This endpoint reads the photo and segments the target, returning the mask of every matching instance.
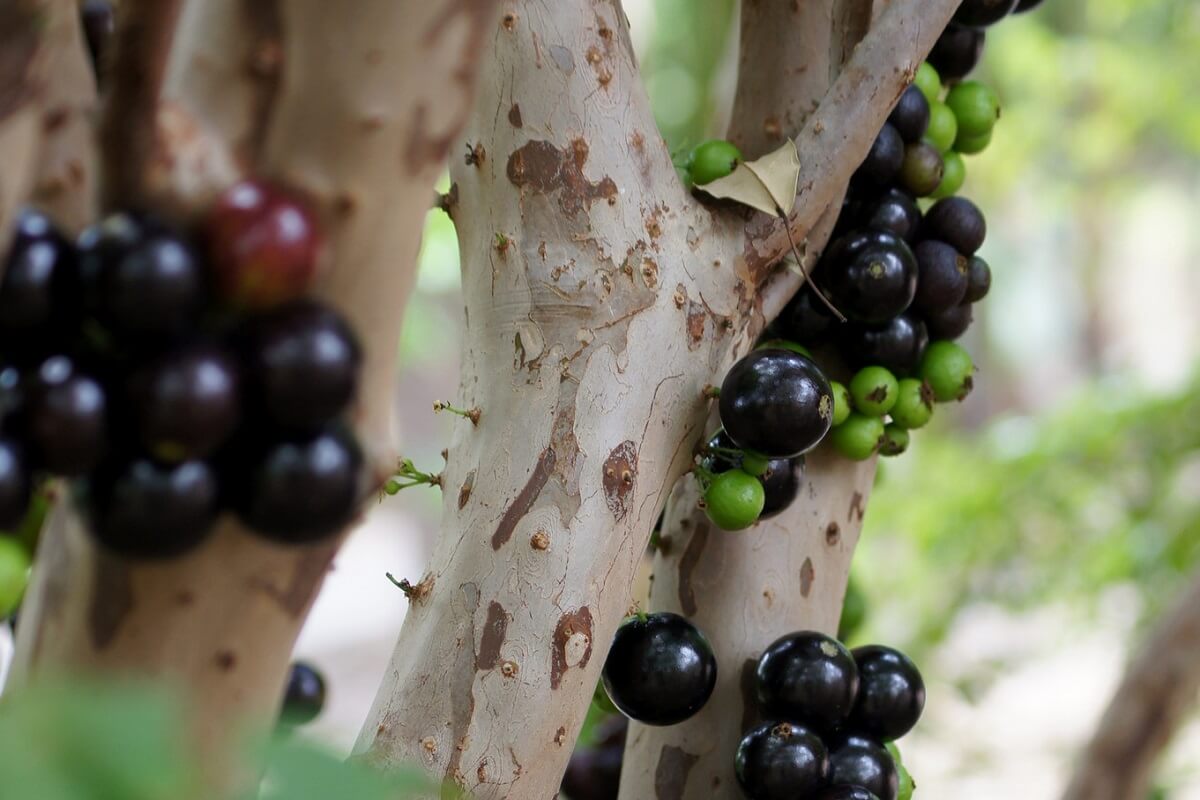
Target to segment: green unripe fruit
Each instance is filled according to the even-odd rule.
[[[906,429],[892,422],[885,427],[883,438],[880,444],[880,453],[885,456],[897,456],[906,451],[910,442],[910,435]]]
[[[927,424],[932,417],[935,398],[931,389],[919,379],[907,378],[899,381],[896,401],[889,413],[894,424],[907,429],[917,429]]]
[[[851,380],[849,390],[855,409],[865,415],[883,416],[889,412],[896,402],[898,395],[898,382],[894,375],[882,366],[869,366],[858,371]]]
[[[965,161],[958,152],[951,150],[943,155],[943,175],[942,180],[937,189],[930,196],[935,199],[940,199],[952,196],[960,190],[966,178],[966,172]]]
[[[754,349],[785,349],[803,355],[811,360],[813,356],[810,350],[806,347],[798,343],[783,339],[772,339],[761,343]]]
[[[769,459],[763,455],[750,451],[744,451],[743,454],[740,468],[748,474],[758,477],[764,475],[769,468]]]
[[[742,154],[738,148],[726,140],[710,140],[700,144],[693,150],[688,163],[688,171],[693,183],[697,185],[703,185],[731,174],[742,159]]]
[[[943,102],[930,101],[930,120],[924,139],[937,148],[939,152],[945,153],[952,148],[958,134],[958,125],[955,113]]]
[[[763,485],[757,478],[739,469],[735,469],[716,475],[713,479],[704,495],[706,513],[710,520],[721,529],[728,531],[737,531],[748,527],[756,522],[762,511],[765,501]]]
[[[929,103],[932,104],[939,99],[942,89],[941,79],[936,69],[927,62],[922,62],[915,75],[914,82],[924,95]]]
[[[1000,115],[1000,105],[998,95],[988,86],[978,81],[968,80],[958,84],[950,90],[945,101],[956,117],[959,131],[966,137],[975,137],[990,133]]]
[[[894,763],[898,766],[903,763],[901,753],[894,740],[885,743],[885,748],[892,758]]]
[[[19,607],[27,585],[31,563],[29,553],[19,541],[4,535],[0,540],[0,620],[8,617]]]
[[[910,773],[904,765],[897,760],[896,765],[898,776],[898,786],[896,800],[911,800],[914,791],[915,785]]]
[[[854,460],[865,460],[875,453],[884,434],[884,424],[878,416],[867,416],[853,412],[844,423],[830,431],[829,438],[836,450],[844,456]]]
[[[848,388],[843,384],[837,381],[830,381],[834,405],[832,420],[832,426],[837,426],[842,424],[849,416],[853,409],[853,402]]]
[[[929,345],[923,358],[920,369],[920,375],[929,386],[938,402],[948,402],[952,400],[961,400],[967,396],[973,387],[973,378],[974,366],[970,356],[964,348],[952,341],[936,341]]]
[[[960,153],[965,154],[978,154],[987,148],[991,141],[993,132],[991,131],[979,136],[964,136],[961,129],[955,143],[955,150]]]

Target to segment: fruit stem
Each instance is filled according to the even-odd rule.
[[[481,408],[475,407],[468,410],[459,409],[450,405],[449,401],[435,401],[433,405],[434,412],[446,411],[469,419],[475,427],[478,425],[482,412]]]
[[[777,206],[777,211],[784,223],[783,227],[787,235],[792,253],[795,257],[805,283],[811,286],[814,292],[831,313],[841,322],[846,322],[846,318],[831,302],[811,279],[804,264],[804,260],[799,252],[791,231],[786,214]]]
[[[412,600],[416,592],[416,590],[412,583],[407,579],[403,579],[397,580],[391,572],[386,572],[385,577],[403,592],[407,599]]]
[[[718,399],[720,396],[720,388],[714,385],[710,384],[705,386],[702,393],[705,398],[712,399]]]
[[[396,472],[384,485],[380,499],[385,495],[392,496],[409,487],[422,484],[440,487],[442,483],[442,478],[440,474],[422,472],[416,468],[411,459],[404,458],[399,461]]]
[[[716,477],[715,473],[700,464],[694,464],[691,470],[699,483],[702,489],[706,491],[708,487]]]

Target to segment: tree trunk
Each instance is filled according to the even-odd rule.
[[[1159,757],[1195,707],[1200,685],[1200,573],[1196,573],[1173,607],[1166,613],[1134,653],[1134,657],[1091,741],[1082,755],[1076,771],[1063,796],[1064,800],[1142,800],[1148,796]]]
[[[353,14],[324,0],[195,0],[185,6],[178,36],[127,17],[121,24],[114,78],[126,89],[114,91],[107,129],[124,125],[141,149],[127,152],[120,136],[105,136],[106,194],[116,202],[143,200],[188,219],[199,214],[216,193],[244,173],[270,176],[308,194],[324,223],[329,253],[314,294],[342,310],[358,333],[364,348],[363,384],[353,418],[377,485],[394,467],[391,412],[395,380],[395,348],[431,189],[465,120],[496,3],[455,0],[362,0]],[[241,722],[266,728],[276,711],[294,640],[342,537],[302,548],[271,544],[227,520],[203,547],[177,560],[152,564],[125,562],[95,548],[70,504],[59,502],[47,530],[24,607],[17,657],[18,680],[61,671],[116,672],[166,677],[182,686],[193,700],[194,731],[214,783],[226,782],[231,732]],[[124,2],[121,13],[163,23],[173,18],[161,5]],[[132,53],[145,60],[144,73],[165,75],[161,97],[154,79],[137,88],[130,83]]]
[[[710,405],[703,394],[753,342],[765,320],[798,286],[796,275],[771,269],[789,247],[785,225],[765,216],[703,206],[683,192],[649,112],[619,5],[601,0],[508,3],[497,37],[495,66],[486,74],[467,132],[468,158],[452,165],[455,220],[462,254],[466,329],[460,402],[483,409],[478,428],[463,424],[448,451],[442,535],[398,641],[388,673],[355,749],[380,764],[413,761],[480,798],[553,797],[616,626],[629,606],[632,578],[667,492],[689,466]],[[836,200],[899,95],[955,8],[958,0],[894,0],[876,32],[865,41],[797,139],[802,165],[799,201],[787,224],[802,239]]]

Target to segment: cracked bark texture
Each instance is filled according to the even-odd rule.
[[[450,208],[459,236],[466,308],[461,403],[482,408],[480,425],[460,427],[448,453],[442,534],[424,581],[430,592],[409,610],[384,683],[355,748],[360,757],[379,763],[416,762],[477,798],[551,797],[556,791],[615,628],[629,606],[633,574],[667,493],[688,466],[708,413],[702,387],[718,382],[734,358],[747,350],[764,323],[758,290],[789,246],[782,223],[746,212],[708,209],[683,193],[648,109],[619,5],[605,0],[525,0],[507,3],[495,37],[496,63],[485,75],[463,149],[470,156],[451,164],[457,200]],[[957,5],[957,0],[895,0],[867,48],[861,46],[799,138],[803,159],[799,204],[788,224],[802,240],[835,201],[905,84]],[[776,272],[771,301],[780,304],[799,281]]]
[[[132,113],[149,115],[149,150],[135,154],[115,198],[148,202],[185,219],[197,216],[216,193],[245,173],[272,176],[307,194],[323,220],[328,246],[314,293],[346,314],[364,345],[363,386],[352,418],[377,482],[394,467],[391,404],[395,382],[395,349],[430,191],[467,116],[497,3],[456,0],[376,0],[359,3],[354,15],[321,0],[193,0],[182,9],[181,24],[165,67],[161,97],[128,101]],[[173,680],[194,700],[191,719],[210,779],[218,786],[230,779],[227,751],[240,724],[267,727],[273,722],[294,640],[342,538],[301,548],[270,544],[226,520],[201,548],[177,560],[155,564],[124,562],[94,547],[73,508],[63,501],[53,511],[26,599],[14,677],[19,681],[61,671],[142,674]],[[144,31],[147,41],[170,42],[168,31]],[[111,163],[120,141],[106,141]],[[146,58],[166,57],[152,46]]]
[[[1149,795],[1159,757],[1195,708],[1200,685],[1200,573],[1196,573],[1171,609],[1167,611],[1133,653],[1133,658],[1090,742],[1082,754],[1075,773],[1062,800],[1141,800]]]

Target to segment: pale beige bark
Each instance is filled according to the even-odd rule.
[[[323,219],[328,245],[316,294],[341,309],[358,331],[365,350],[363,384],[353,420],[378,482],[395,466],[390,408],[395,384],[395,349],[430,191],[470,109],[477,67],[485,56],[497,3],[456,0],[362,0],[351,14],[341,5],[318,0],[265,2],[197,0],[188,4],[165,74],[162,103],[129,102],[134,111],[151,114],[153,148],[116,183],[112,198],[145,198],[184,217],[192,216],[241,173],[266,174],[308,194]],[[60,504],[47,531],[23,613],[17,660],[18,681],[59,670],[145,674],[176,680],[195,700],[191,721],[214,783],[227,778],[226,752],[237,724],[268,725],[278,704],[293,642],[340,541],[292,548],[269,544],[227,521],[200,550],[165,564],[124,563],[95,549],[71,508]]]
[[[1200,573],[1197,573],[1176,601],[1134,651],[1131,662],[1079,763],[1063,798],[1067,800],[1141,800],[1148,796],[1160,756],[1195,708],[1200,687]]]
[[[483,408],[479,427],[462,426],[449,451],[442,535],[425,578],[426,594],[410,609],[383,686],[357,744],[362,757],[380,763],[414,761],[479,798],[553,797],[613,633],[629,603],[631,579],[667,493],[689,464],[708,410],[703,393],[752,342],[764,323],[758,290],[788,246],[782,225],[767,218],[700,206],[682,191],[649,112],[618,5],[600,0],[510,2],[496,37],[496,61],[486,76],[465,138],[478,157],[452,165],[466,307],[461,403]],[[799,136],[803,159],[800,199],[791,223],[798,240],[804,238],[840,191],[958,0],[896,0]]]

